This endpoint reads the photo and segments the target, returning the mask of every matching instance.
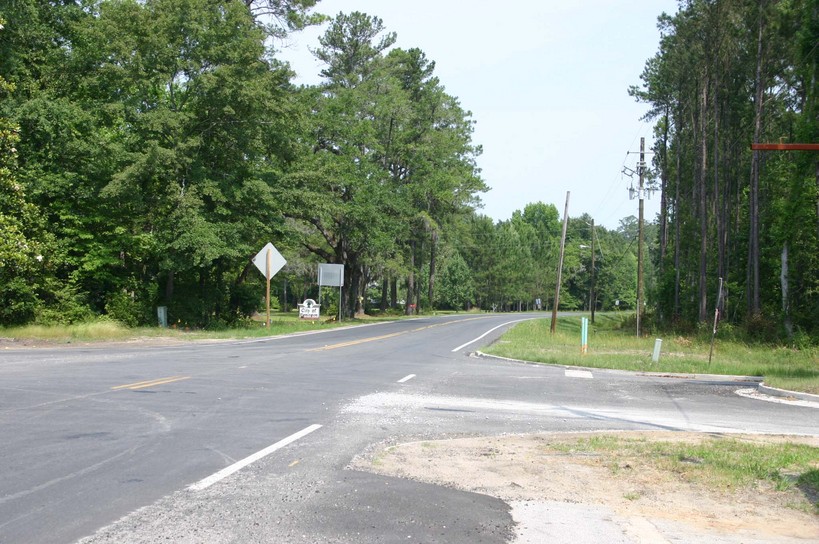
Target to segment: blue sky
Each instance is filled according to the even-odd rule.
[[[647,109],[627,95],[628,86],[637,84],[646,60],[656,53],[660,35],[655,23],[660,12],[676,13],[677,0],[586,0],[575,2],[544,0],[471,1],[453,0],[320,0],[317,10],[332,16],[340,12],[360,11],[380,17],[388,31],[397,32],[397,47],[419,47],[436,65],[436,73],[449,94],[456,96],[476,121],[474,141],[484,147],[478,163],[490,191],[481,196],[485,206],[478,212],[503,221],[530,202],[540,201],[555,205],[562,214],[567,191],[571,191],[569,215],[574,217],[588,212],[598,224],[615,229],[623,217],[637,214],[637,201],[628,200],[629,179],[621,174],[624,165],[634,169],[637,157],[640,136],[645,137],[647,150],[651,147],[652,124],[639,121]],[[292,36],[279,55],[290,62],[300,83],[317,83],[322,65],[310,53],[323,29],[315,28]],[[659,193],[646,202],[646,218],[652,219],[659,209]]]

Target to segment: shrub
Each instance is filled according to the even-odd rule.
[[[157,320],[152,301],[152,297],[136,292],[123,289],[110,294],[107,299],[105,306],[106,315],[115,320],[129,327],[135,327],[141,325],[156,324]]]
[[[0,283],[0,325],[7,326],[23,325],[33,320],[39,305],[39,301],[34,291],[29,283],[22,278],[18,277],[13,277],[9,281]]]
[[[35,322],[44,325],[58,324],[65,325],[90,321],[97,316],[90,308],[86,302],[86,295],[79,292],[75,286],[69,285],[62,285],[51,291],[51,299],[38,309]]]

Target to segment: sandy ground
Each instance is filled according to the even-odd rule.
[[[516,543],[559,542],[578,544],[585,542],[621,542],[625,543],[688,542],[756,543],[761,542],[819,542],[819,516],[793,506],[801,497],[801,491],[777,492],[762,488],[741,492],[729,492],[709,489],[682,481],[673,474],[661,473],[636,458],[613,469],[607,455],[588,452],[565,453],[553,447],[556,442],[574,441],[588,433],[499,436],[416,442],[375,449],[355,459],[350,468],[444,485],[498,497],[510,504],[517,527]],[[624,432],[619,436],[652,440],[698,441],[709,435],[692,433]],[[748,435],[731,435],[742,440],[803,442],[819,447],[819,438]]]

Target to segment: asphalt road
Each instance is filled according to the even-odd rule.
[[[586,372],[469,357],[468,353],[496,339],[510,323],[533,315],[490,314],[427,318],[266,340],[193,344],[173,347],[83,347],[0,351],[0,543],[131,542],[452,542],[508,542],[513,525],[507,504],[491,497],[345,469],[351,459],[374,445],[418,439],[512,432],[612,429],[705,430],[819,434],[815,410],[742,398],[733,392],[744,384],[713,380],[668,379],[605,371]]]

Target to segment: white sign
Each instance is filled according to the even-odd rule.
[[[298,304],[299,308],[299,319],[320,319],[320,305],[311,299],[306,299],[303,304]]]
[[[274,246],[272,243],[267,243],[262,249],[253,259],[254,264],[265,277],[269,280],[279,271],[285,266],[287,262]],[[268,250],[270,250],[270,269],[268,273],[267,269],[267,258]]]
[[[319,286],[329,286],[342,287],[344,284],[344,266],[341,264],[318,264],[318,282]]]

